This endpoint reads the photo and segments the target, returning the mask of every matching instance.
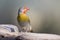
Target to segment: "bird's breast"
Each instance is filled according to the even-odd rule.
[[[29,17],[25,14],[20,14],[19,19],[20,21],[25,22],[29,20]]]

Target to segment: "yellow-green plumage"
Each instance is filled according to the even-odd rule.
[[[22,28],[22,31],[31,31],[30,19],[29,18],[26,14],[22,14],[22,12],[17,18],[19,24]]]
[[[27,26],[25,25],[30,24],[30,21],[29,16],[25,15],[27,14],[21,13],[20,13],[17,18],[19,25],[22,27]]]
[[[30,21],[29,17],[25,14],[23,14],[21,13],[18,17],[18,21],[21,22],[30,22]]]

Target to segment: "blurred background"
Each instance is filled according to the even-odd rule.
[[[0,24],[13,24],[18,26],[19,27],[17,20],[17,16],[18,8],[25,6],[29,7],[30,8],[29,12],[28,16],[29,15],[31,22],[32,27],[34,32],[37,33],[49,33],[60,34],[60,0],[0,0]]]

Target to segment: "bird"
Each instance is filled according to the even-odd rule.
[[[30,19],[28,15],[27,16],[27,11],[30,9],[27,7],[22,7],[24,8],[19,8],[18,10],[18,14],[17,19],[18,23],[21,27],[22,30],[20,31],[27,32],[33,32],[31,25]]]

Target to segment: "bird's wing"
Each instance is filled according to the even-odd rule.
[[[19,8],[18,11],[18,15],[22,12],[21,8]]]

